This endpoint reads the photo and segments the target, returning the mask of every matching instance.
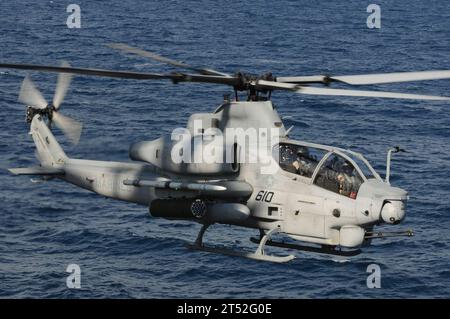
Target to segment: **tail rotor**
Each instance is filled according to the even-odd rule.
[[[67,73],[59,73],[57,84],[55,91],[52,104],[48,104],[47,102],[40,92],[36,87],[29,76],[25,78],[22,84],[18,100],[27,106],[27,122],[31,122],[36,113],[47,117],[49,128],[53,122],[66,136],[74,145],[78,144],[81,135],[82,127],[82,123],[71,118],[63,115],[59,111],[60,107],[63,101],[71,82],[72,75]],[[71,67],[67,62],[63,62],[62,67]]]

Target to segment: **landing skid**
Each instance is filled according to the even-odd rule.
[[[203,225],[200,231],[194,244],[186,245],[189,249],[221,254],[232,256],[244,257],[250,259],[262,261],[266,261],[278,263],[284,263],[290,261],[296,257],[292,255],[283,256],[267,255],[266,256],[264,248],[268,240],[272,234],[279,231],[279,228],[275,228],[271,230],[266,234],[262,237],[261,241],[258,241],[259,246],[254,253],[245,251],[238,251],[226,248],[205,246],[203,243],[203,236],[207,229],[211,225]]]
[[[361,253],[361,250],[359,249],[349,251],[345,251],[339,250],[332,248],[315,247],[295,244],[291,243],[279,242],[268,240],[265,245],[272,246],[282,248],[295,249],[295,250],[311,252],[318,253],[333,255],[350,257],[351,256],[355,256]],[[259,243],[258,238],[252,237],[249,239],[254,243]]]

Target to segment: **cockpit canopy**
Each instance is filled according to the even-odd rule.
[[[312,177],[317,166],[320,161],[328,152],[323,150],[300,145],[290,144],[285,143],[281,143],[275,147],[274,152],[279,152],[279,164],[282,169],[289,172],[303,176],[308,178]]]
[[[357,153],[351,151],[312,144],[300,144],[284,142],[277,145],[273,148],[274,157],[279,159],[279,164],[280,168],[287,172],[301,176],[308,179],[312,179],[312,183],[317,186],[353,199],[355,199],[361,185],[365,180],[373,178],[381,179],[363,156]]]

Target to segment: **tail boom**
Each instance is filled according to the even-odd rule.
[[[37,153],[42,167],[57,167],[61,166],[66,162],[68,158],[67,156],[41,116],[37,114],[33,119],[30,126],[30,133],[33,139],[36,146]]]

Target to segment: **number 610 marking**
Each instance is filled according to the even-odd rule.
[[[274,192],[270,192],[262,190],[260,191],[259,191],[255,199],[257,201],[263,201],[269,203],[271,202],[274,195]]]

